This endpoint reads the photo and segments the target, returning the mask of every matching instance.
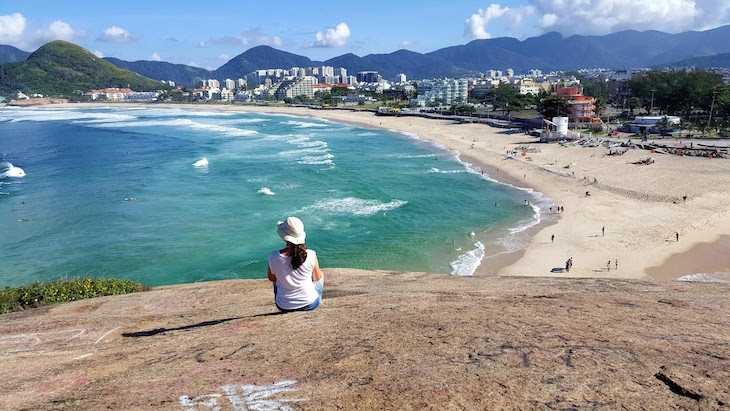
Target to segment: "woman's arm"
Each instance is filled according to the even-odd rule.
[[[268,268],[268,277],[269,281],[274,282],[276,282],[276,277],[272,272],[270,266]]]
[[[323,284],[323,274],[319,266],[318,259],[316,255],[315,257],[315,264],[312,275],[312,280],[315,281],[322,281]]]

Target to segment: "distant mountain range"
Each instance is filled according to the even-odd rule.
[[[133,72],[121,69],[110,63],[99,58],[84,48],[68,42],[58,40],[43,45],[29,56],[26,61],[4,64],[0,65],[0,92],[9,94],[19,90],[29,93],[39,93],[52,96],[72,96],[79,92],[98,88],[115,87],[129,87],[136,91],[151,91],[169,88],[158,81],[152,80]]]
[[[235,57],[216,70],[211,71],[197,67],[153,61],[138,61],[130,62],[113,58],[105,59],[117,66],[156,80],[172,80],[181,85],[191,85],[202,79],[214,78],[222,81],[227,78],[238,79],[257,69],[328,66],[343,67],[351,74],[366,70],[377,70],[384,78],[391,79],[402,72],[410,79],[465,76],[491,69],[504,70],[511,68],[518,73],[526,73],[529,69],[556,70],[574,70],[582,68],[632,68],[666,66],[672,67],[681,65],[681,60],[695,56],[709,56],[730,52],[730,24],[713,29],[699,32],[694,31],[672,34],[652,30],[642,32],[631,30],[600,36],[587,36],[575,35],[566,38],[555,32],[522,40],[507,37],[472,41],[467,44],[449,47],[423,54],[402,49],[388,54],[372,54],[361,57],[350,53],[323,61],[313,61],[306,57],[264,46],[254,47]],[[15,49],[15,59],[27,52]],[[4,48],[0,48],[0,64],[2,59]],[[728,63],[720,65],[730,67]]]
[[[12,46],[6,45],[0,45],[0,64],[17,62],[24,61],[29,57],[31,53],[24,51]]]

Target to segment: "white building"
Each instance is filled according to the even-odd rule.
[[[211,88],[220,88],[220,83],[218,80],[214,79],[209,79],[207,83],[207,86]]]
[[[406,80],[406,75],[404,74],[400,74],[396,75],[396,83],[404,83],[408,80]]]
[[[514,77],[514,70],[512,68],[508,68],[506,72],[507,72],[507,76],[510,77]]]
[[[466,103],[468,95],[468,82],[465,80],[439,80],[437,81],[424,81],[418,84],[418,97],[411,102],[421,106],[425,106],[439,102],[446,105],[450,105],[460,103]]]
[[[639,133],[660,133],[661,131],[659,125],[663,118],[667,117],[668,127],[669,131],[678,129],[678,126],[681,120],[680,117],[675,116],[636,116],[633,122],[626,124],[626,126],[630,132]]]
[[[314,79],[311,77],[291,77],[281,82],[274,93],[275,99],[284,101],[287,98],[293,98],[302,95],[310,99],[314,97]]]
[[[159,92],[129,92],[124,95],[125,101],[136,102],[145,102],[156,101],[159,96]]]
[[[242,89],[245,88],[246,88],[247,84],[246,79],[242,78],[239,78],[237,84],[238,82],[238,88]]]
[[[231,89],[231,90],[236,88],[236,85],[234,80],[230,79],[227,78],[225,81],[225,88],[227,89]]]
[[[235,95],[233,89],[225,88],[223,88],[220,92],[220,99],[223,101],[234,101]]]
[[[513,84],[512,87],[515,90],[520,94],[524,95],[528,94],[535,95],[539,94],[541,87],[531,81],[524,81],[517,84]]]

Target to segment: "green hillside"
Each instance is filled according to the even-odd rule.
[[[70,97],[79,96],[83,92],[93,89],[112,87],[128,87],[136,91],[151,91],[170,88],[161,82],[150,79],[129,71],[120,69],[79,46],[65,41],[54,41],[46,44],[30,55],[26,61],[0,65],[0,94],[10,94],[20,89],[26,93],[40,93],[47,96],[59,96]]]

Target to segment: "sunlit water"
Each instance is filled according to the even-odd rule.
[[[304,220],[308,246],[318,251],[322,266],[437,272],[470,275],[487,254],[516,248],[515,234],[540,220],[538,209],[523,204],[528,197],[534,205],[541,201],[530,193],[493,182],[459,162],[455,153],[405,134],[360,128],[316,119],[276,115],[172,109],[32,109],[0,108],[0,286],[89,275],[123,277],[154,285],[236,278],[265,278],[267,252],[284,244],[276,233],[276,223],[293,214]]]

